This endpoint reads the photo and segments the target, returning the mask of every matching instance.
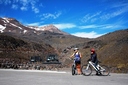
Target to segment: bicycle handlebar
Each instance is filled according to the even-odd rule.
[[[74,58],[68,57],[70,58],[67,59],[74,60],[76,59]]]

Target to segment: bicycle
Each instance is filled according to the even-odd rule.
[[[75,62],[75,58],[72,65],[72,75],[77,75],[77,71]]]
[[[104,76],[108,76],[110,72],[109,67],[108,67],[105,65],[99,65],[99,64],[95,67],[94,63],[90,61],[89,60],[87,65],[83,65],[81,69],[82,70],[82,74],[86,76],[88,76],[92,74],[92,66],[96,72],[99,72],[97,73]]]

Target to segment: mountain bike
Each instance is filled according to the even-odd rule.
[[[72,75],[77,75],[77,71],[75,62],[75,58],[72,65]]]
[[[82,74],[86,76],[88,76],[92,74],[93,69],[93,67],[95,71],[99,73],[98,74],[105,76],[108,76],[110,72],[109,67],[108,67],[105,65],[99,65],[99,64],[95,67],[94,63],[90,61],[89,60],[87,65],[83,65],[81,69],[82,70]]]

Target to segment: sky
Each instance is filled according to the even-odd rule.
[[[128,0],[0,0],[0,17],[5,17],[14,18],[18,20],[21,24],[25,25],[38,26],[40,27],[51,24],[55,25],[56,27],[63,31],[79,37],[90,38],[95,38],[106,34],[110,32],[113,32],[117,30],[127,29],[128,27]]]

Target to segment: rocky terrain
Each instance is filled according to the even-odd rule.
[[[94,39],[84,38],[77,37],[64,32],[60,30],[56,27],[54,25],[50,25],[42,27],[32,26],[25,26],[15,19],[11,18],[0,18],[0,58],[1,66],[3,62],[7,62],[12,61],[10,62],[15,62],[15,64],[20,63],[26,63],[30,62],[31,55],[32,56],[40,56],[42,60],[40,64],[45,61],[46,57],[50,54],[57,54],[58,56],[59,61],[62,63],[62,68],[70,68],[72,63],[72,62],[69,58],[73,51],[73,48],[77,47],[79,48],[81,53],[82,53],[82,64],[86,64],[87,63],[87,59],[89,59],[90,55],[90,50],[91,48],[95,48],[98,55],[99,61],[103,62],[101,63],[107,65],[111,68],[112,73],[113,72],[122,72],[127,73],[128,71],[128,52],[127,54],[128,46],[128,29],[120,30],[115,31]]]

